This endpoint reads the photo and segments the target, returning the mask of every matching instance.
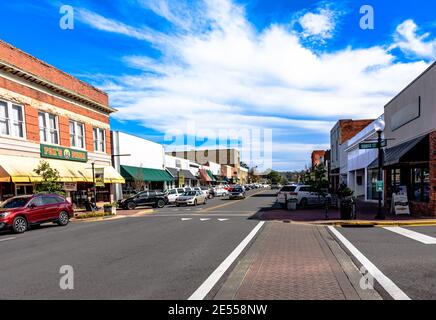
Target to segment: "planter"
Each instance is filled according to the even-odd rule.
[[[104,213],[107,214],[116,215],[116,207],[114,206],[104,206],[103,209],[104,209]]]

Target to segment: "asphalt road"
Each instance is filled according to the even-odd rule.
[[[248,218],[262,207],[268,207],[275,201],[274,192],[254,190],[249,192],[250,197],[244,200],[226,200],[219,198],[214,199],[204,206],[185,208],[170,206],[158,210],[154,214],[108,221],[88,222],[72,222],[65,228],[52,225],[43,226],[20,235],[0,233],[0,250],[2,257],[0,261],[0,299],[187,299],[250,232],[259,222]],[[74,269],[74,290],[64,290],[60,289],[60,268],[66,264]]]
[[[400,234],[385,228],[336,228],[349,241],[368,259],[387,277],[401,289],[410,299],[414,300],[427,299],[436,300],[436,227],[432,226],[423,226],[419,227],[404,227],[400,229]],[[434,242],[434,244],[426,244],[415,239],[404,236],[404,230],[409,230],[419,233],[413,235],[420,239],[422,235],[434,238],[435,239],[425,239]]]

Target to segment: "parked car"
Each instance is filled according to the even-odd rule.
[[[142,191],[131,197],[117,201],[120,208],[132,210],[139,206],[149,206],[161,208],[166,205],[167,201],[165,194],[161,192],[153,191]]]
[[[176,206],[185,205],[193,205],[195,206],[199,204],[206,204],[207,202],[207,198],[204,194],[203,192],[195,190],[191,191],[188,191],[184,193],[176,199],[175,204],[176,202]]]
[[[229,191],[221,187],[215,189],[215,196],[222,197],[220,196],[225,196],[229,195]]]
[[[242,199],[246,197],[245,192],[245,190],[241,187],[236,187],[232,189],[229,194],[229,199]]]
[[[282,186],[279,184],[271,184],[271,188],[272,190],[275,189],[280,189]]]
[[[8,199],[0,205],[0,230],[5,229],[12,229],[13,232],[18,233],[22,233],[29,229],[29,227],[48,222],[54,222],[61,226],[65,226],[69,223],[69,219],[74,216],[74,211],[71,203],[61,196],[56,194],[36,194],[34,195],[19,196]]]
[[[170,204],[175,203],[176,198],[183,194],[185,191],[185,189],[183,188],[175,188],[167,190],[166,195],[166,202]]]
[[[295,197],[297,200],[297,204],[302,208],[309,206],[320,205],[324,205],[324,198],[318,193],[313,191],[309,185],[303,185],[294,184],[290,185],[283,186],[280,190],[277,195],[277,202],[284,207],[286,204],[286,197]],[[328,202],[331,203],[331,195],[327,193],[326,196]]]
[[[195,187],[194,190],[202,192],[206,198],[210,199],[213,198],[214,195],[213,194],[210,187],[204,186],[200,186],[202,187]]]

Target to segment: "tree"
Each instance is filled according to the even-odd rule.
[[[139,191],[143,190],[146,185],[145,180],[144,174],[142,166],[142,162],[139,167],[135,169],[135,172],[133,177],[132,186],[134,189],[134,191]]]
[[[35,191],[42,193],[57,193],[62,195],[66,195],[62,185],[59,181],[60,177],[58,169],[51,168],[49,163],[45,161],[41,160],[37,168],[33,170],[37,175],[41,176],[42,181],[35,183]]]
[[[271,170],[266,177],[272,185],[273,184],[277,184],[281,182],[282,178],[282,177],[277,171]]]

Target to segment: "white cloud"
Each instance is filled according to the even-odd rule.
[[[84,10],[81,15],[81,21],[97,29],[124,35],[149,42],[162,53],[162,57],[156,60],[145,55],[122,57],[127,67],[137,70],[135,75],[112,77],[105,81],[96,81],[109,89],[111,104],[119,110],[114,116],[119,119],[139,121],[146,127],[162,132],[175,128],[185,131],[187,124],[194,123],[197,129],[273,129],[273,137],[280,137],[280,143],[293,146],[296,140],[311,147],[320,141],[328,141],[328,132],[338,118],[374,118],[382,114],[384,104],[388,101],[428,66],[426,62],[399,62],[389,49],[383,45],[357,49],[351,47],[328,53],[316,53],[305,46],[299,34],[285,25],[275,24],[257,32],[247,20],[243,7],[236,5],[229,0],[209,0],[194,8],[195,14],[183,11],[184,6],[179,4],[175,10],[170,2],[153,10],[175,25],[175,29],[166,34],[141,26],[129,26]],[[306,26],[312,33],[326,36],[333,29],[329,23],[306,22]],[[274,149],[274,153],[290,160],[300,158],[293,149]],[[196,16],[181,28],[177,17]],[[301,131],[309,137],[301,141]],[[309,158],[310,151],[300,148]]]
[[[332,38],[334,29],[336,24],[333,11],[326,9],[320,9],[319,13],[315,13],[309,12],[300,17],[298,20],[299,23],[303,29],[303,33],[302,33],[304,37],[319,37],[323,39],[327,39]]]
[[[432,60],[436,59],[436,38],[430,40],[430,33],[425,33],[421,35],[418,35],[418,27],[414,21],[409,19],[400,24],[396,29],[396,32],[394,36],[395,42],[393,48],[397,47],[407,54],[415,56],[419,58],[423,58],[427,59]]]

